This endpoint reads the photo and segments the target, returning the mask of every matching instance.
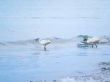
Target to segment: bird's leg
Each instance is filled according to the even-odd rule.
[[[44,45],[44,51],[46,51],[46,45]]]
[[[95,43],[96,48],[97,48],[97,44]]]

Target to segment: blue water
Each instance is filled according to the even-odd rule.
[[[109,52],[110,46],[108,45],[99,45],[98,48],[89,48],[91,47],[85,48],[78,48],[76,45],[76,43],[68,43],[64,44],[50,44],[47,51],[43,51],[43,49],[41,45],[10,45],[0,46],[0,82],[29,82],[30,80],[34,81],[43,80],[50,80],[59,79],[70,76],[77,75],[81,73],[85,73],[89,74],[93,72],[94,70],[98,69],[98,64],[101,62],[110,62],[110,50]]]
[[[53,43],[48,46],[48,51],[43,51],[43,47],[37,43],[31,44],[27,42],[19,42],[19,40],[25,40],[38,38],[55,37],[59,37],[68,39],[78,35],[102,36],[104,35],[109,36],[110,34],[110,23],[109,25],[110,17],[110,0],[0,0],[0,82],[28,82],[31,80],[35,82],[35,81],[40,80],[48,80],[59,79],[67,77],[76,75],[77,76],[81,74],[92,74],[93,72],[98,70],[98,64],[101,62],[110,62],[110,45],[99,45],[98,48],[92,48],[88,47],[84,48],[79,48],[77,47],[77,43],[72,42],[68,43]],[[11,42],[6,44],[4,43],[10,41],[15,41],[15,43]],[[16,45],[16,41],[18,41],[17,43]]]

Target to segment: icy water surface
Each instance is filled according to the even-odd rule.
[[[86,75],[87,75],[88,78],[95,79],[90,77],[93,75],[96,79],[92,81],[93,80],[88,79],[88,82],[95,82],[98,76],[98,81],[99,82],[103,81],[99,77],[103,76],[102,75],[101,71],[107,69],[109,72],[109,68],[103,67],[103,64],[106,65],[106,63],[110,62],[110,50],[109,52],[110,46],[108,45],[99,45],[98,48],[78,48],[76,45],[76,43],[68,43],[64,44],[50,44],[47,51],[43,51],[43,49],[41,45],[37,44],[19,45],[13,44],[15,45],[1,45],[0,48],[0,82],[29,82],[31,81],[36,82],[42,80],[52,81],[53,80],[59,80],[62,82],[86,82],[84,79]],[[107,80],[108,81],[110,81],[108,76],[103,82]],[[75,79],[72,77],[78,77]],[[105,75],[107,75],[106,72]],[[77,80],[78,78],[80,79],[78,80]],[[108,63],[107,65],[109,65]],[[83,79],[81,79],[82,77]],[[95,73],[95,76],[94,75]]]

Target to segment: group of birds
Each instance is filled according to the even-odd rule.
[[[103,38],[99,37],[86,37],[88,36],[84,37],[86,36],[81,37],[84,39],[80,42],[84,45],[91,46],[92,48],[95,47],[97,48],[98,44],[102,41]],[[49,39],[39,39],[39,42],[42,46],[43,44],[44,50],[45,52],[47,49],[47,45],[49,45],[52,41]]]

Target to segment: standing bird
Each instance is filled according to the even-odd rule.
[[[94,46],[97,48],[97,44],[101,43],[102,42],[108,42],[108,40],[106,38],[102,37],[93,37],[83,36],[79,36],[84,40],[80,42],[84,44],[80,44],[86,46],[92,45],[92,49]],[[80,45],[79,44],[79,46],[80,46]]]
[[[92,49],[94,46],[95,45],[97,49],[97,45],[100,41],[100,38],[98,37],[94,37],[92,38],[88,38],[87,43],[87,44],[92,45]]]
[[[46,51],[46,49],[47,51],[46,46],[51,43],[51,40],[47,39],[41,39],[43,40],[39,40],[39,43],[43,45],[44,47],[44,51]]]

